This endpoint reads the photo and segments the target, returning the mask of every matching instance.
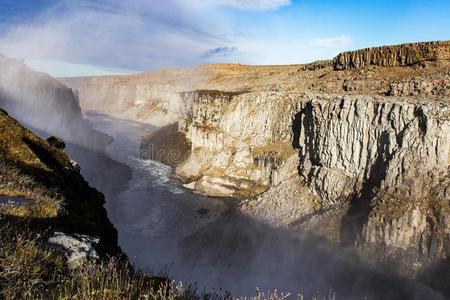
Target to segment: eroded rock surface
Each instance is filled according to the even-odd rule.
[[[191,97],[192,109],[179,123],[179,129],[192,144],[192,155],[176,169],[176,173],[196,189],[210,195],[219,196],[250,197],[269,189],[260,196],[243,202],[240,207],[243,212],[273,225],[304,230],[311,230],[337,243],[358,248],[363,252],[375,251],[379,260],[396,262],[399,270],[406,274],[416,273],[423,266],[449,257],[448,213],[450,206],[449,162],[450,157],[450,99],[442,99],[442,103],[406,98],[401,99],[377,96],[355,96],[304,94],[262,93],[229,94],[209,91],[184,94],[184,97]]]

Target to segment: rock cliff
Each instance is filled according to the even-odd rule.
[[[429,61],[450,61],[450,41],[442,41],[434,42],[412,43],[393,46],[387,46],[363,49],[355,51],[345,52],[340,54],[333,59],[333,66],[335,70],[340,70],[365,67],[370,66],[378,66],[391,67],[408,66]]]
[[[16,59],[9,58],[0,55],[0,107],[6,109],[10,115],[16,118],[20,121],[35,128],[60,136],[70,142],[92,149],[100,149],[111,140],[109,137],[93,129],[89,121],[83,119],[77,96],[72,90],[46,74],[36,72],[25,66],[23,62]]]
[[[201,91],[180,93],[181,100],[191,105],[178,122],[179,132],[184,133],[191,146],[190,157],[176,168],[175,173],[186,182],[189,187],[213,196],[231,196],[250,199],[241,202],[240,209],[244,213],[275,226],[311,231],[341,245],[355,247],[363,255],[367,255],[408,276],[416,276],[426,268],[449,259],[450,173],[450,97],[444,92],[447,88],[445,81],[436,83],[427,80],[424,88],[437,91],[434,96],[427,92],[414,92],[412,96],[406,88],[400,93],[375,93],[359,94],[273,91],[237,92]],[[357,75],[361,82],[375,74],[376,68],[358,68]],[[449,74],[445,63],[439,74]],[[421,85],[414,85],[409,91],[418,91]],[[369,88],[366,82],[362,90]]]
[[[168,115],[162,108],[168,105],[174,109],[160,126],[178,120],[178,133],[170,133],[176,126],[144,139],[142,149],[147,150],[163,136],[174,136],[178,140],[175,144],[164,143],[164,151],[179,152],[178,145],[190,145],[190,155],[170,164],[176,167],[175,172],[190,187],[212,196],[231,196],[242,199],[238,208],[245,214],[276,226],[311,231],[338,244],[355,248],[363,255],[368,255],[409,276],[416,276],[428,267],[450,259],[450,241],[449,229],[450,197],[449,163],[450,159],[450,78],[449,41],[372,48],[339,54],[335,59],[305,65],[273,66],[210,65],[181,70],[162,70],[130,76],[65,79],[67,83],[80,91],[81,106],[152,123],[158,118]],[[101,92],[92,97],[87,95],[98,86]],[[158,85],[165,88],[160,97]]]
[[[316,94],[248,93],[239,94],[199,91],[181,95],[192,100],[192,110],[179,121],[179,129],[192,144],[191,156],[176,169],[176,173],[192,187],[207,194],[217,196],[251,197],[268,190],[260,196],[243,202],[241,206],[243,212],[275,225],[303,229],[311,229],[340,244],[355,246],[363,252],[373,251],[381,260],[393,262],[405,274],[414,274],[422,267],[449,257],[450,179],[449,175],[450,149],[450,99],[442,99],[441,103],[413,99],[372,96],[351,96]],[[324,217],[335,224],[334,228],[325,228]],[[300,181],[288,187],[295,177]]]

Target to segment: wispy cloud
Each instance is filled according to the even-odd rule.
[[[196,1],[201,1],[204,3],[218,5],[233,7],[238,9],[261,10],[272,10],[277,9],[281,7],[290,5],[292,1],[288,0],[193,0]]]
[[[347,46],[350,45],[353,41],[352,39],[346,36],[339,36],[341,37],[330,38],[326,38],[316,39],[311,42],[312,45],[320,47],[329,48],[342,48]]]
[[[221,57],[228,57],[233,55],[237,53],[238,50],[237,47],[229,47],[223,46],[225,47],[219,47],[212,49],[210,49],[206,51],[201,54],[201,58]]]
[[[45,3],[48,6],[35,5],[36,13],[25,18],[20,13],[12,20],[14,16],[6,14],[10,21],[3,24],[0,31],[0,52],[9,56],[40,61],[39,65],[44,66],[44,62],[52,61],[47,72],[56,72],[59,65],[52,62],[56,61],[86,66],[95,66],[95,70],[118,69],[145,71],[166,67],[180,67],[211,63],[228,62],[257,64],[267,62],[270,55],[268,47],[256,47],[260,42],[245,34],[237,35],[233,17],[235,10],[251,10],[255,11],[274,10],[291,4],[290,0],[129,0],[95,0],[53,0]],[[10,5],[21,13],[23,4],[9,0],[0,0],[0,4]],[[223,7],[231,7],[233,10],[223,10]]]
[[[231,43],[226,24],[216,25],[204,8],[200,8],[189,5],[189,1],[175,0],[130,0],[126,1],[114,0],[100,0],[93,3],[87,0],[72,1],[60,0],[57,4],[29,21],[11,26],[0,38],[0,52],[12,56],[25,58],[66,61],[70,62],[144,71],[162,67],[185,66],[212,62],[200,55],[207,49],[214,48],[218,45]]]

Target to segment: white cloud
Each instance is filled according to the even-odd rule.
[[[33,59],[63,61],[81,64],[145,71],[163,67],[187,66],[214,62],[214,58],[202,58],[200,54],[207,50],[232,44],[226,25],[216,25],[212,16],[200,8],[194,7],[184,0],[130,0],[126,1],[116,0],[97,0],[94,5],[90,0],[71,1],[67,0],[60,0],[56,5],[40,15],[26,22],[11,26],[0,38],[0,53],[15,57]]]
[[[13,57],[40,60],[39,69],[60,76],[69,72],[79,75],[83,71],[86,75],[100,70],[119,69],[145,71],[166,67],[180,67],[212,63],[230,62],[255,64],[268,62],[268,58],[274,58],[273,64],[279,60],[279,56],[268,52],[276,50],[269,47],[259,47],[247,46],[255,42],[251,37],[237,34],[229,11],[221,10],[224,6],[249,10],[271,10],[290,4],[290,0],[129,0],[98,0],[94,2],[90,0],[55,0],[54,5],[45,9],[39,14],[20,22],[11,22],[8,28],[3,27],[0,37],[0,53]],[[71,63],[76,65],[48,63],[49,60],[53,61]]]
[[[352,39],[346,36],[339,36],[341,37],[332,38],[328,38],[316,39],[311,42],[312,45],[320,47],[329,48],[343,48],[351,44],[353,41]]]
[[[281,7],[290,5],[292,1],[288,0],[193,0],[198,2],[200,1],[203,3],[216,5],[227,6],[233,7],[238,9],[259,10],[272,10],[277,9]]]

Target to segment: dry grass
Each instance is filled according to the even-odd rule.
[[[42,241],[44,234],[32,232],[28,229],[29,225],[28,221],[0,214],[0,297],[15,299],[21,298],[32,293],[32,281],[38,279],[47,280],[51,278],[54,274],[63,273],[66,268],[63,257],[42,246]]]
[[[30,200],[34,202],[33,204],[26,206],[21,206],[17,207],[13,205],[0,205],[0,212],[11,215],[28,218],[56,218],[58,214],[63,212],[63,196],[54,189],[42,186],[31,176],[26,174],[13,164],[2,161],[0,165],[0,195],[12,197],[22,197]]]
[[[30,230],[30,220],[0,214],[0,299],[145,299],[146,295],[152,295],[151,299],[157,299],[152,296],[168,291],[168,295],[175,293],[167,281],[161,278],[154,278],[137,271],[127,262],[112,259],[107,262],[102,262],[98,264],[90,263],[75,271],[69,271],[66,265],[65,259],[62,255],[47,247],[45,242],[48,237],[46,231],[34,232]]]

